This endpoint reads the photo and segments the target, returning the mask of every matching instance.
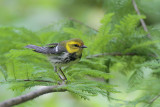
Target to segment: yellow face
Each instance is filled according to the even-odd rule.
[[[73,41],[68,41],[66,44],[66,48],[69,53],[75,53],[75,52],[79,54],[81,54],[84,47],[85,48],[87,47],[83,45],[83,42]]]

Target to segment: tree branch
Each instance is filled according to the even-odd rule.
[[[127,53],[125,54],[117,52],[113,52],[115,53],[102,53],[89,56],[85,57],[88,59],[90,59],[96,57],[107,56],[105,55],[114,56],[125,56],[123,55],[128,56],[126,55],[130,56],[138,55],[135,53]]]
[[[147,36],[148,38],[152,38],[151,37],[150,33],[149,33],[146,25],[144,20],[141,18],[140,21],[145,32],[146,31],[148,33]],[[135,1],[136,0],[132,0],[132,3],[137,14],[140,15],[141,15],[140,11],[139,10]]]
[[[13,82],[21,82],[30,81],[37,82],[41,82],[54,83],[58,83],[54,81],[45,80],[41,80],[29,79],[18,79],[14,80],[11,80],[3,82],[1,80],[0,83]]]
[[[151,104],[160,97],[160,94],[156,96],[148,103]]]
[[[38,90],[36,90],[32,92],[28,93],[24,95],[13,98],[0,103],[0,107],[10,107],[15,105],[20,104],[33,99],[42,95],[45,94],[53,92],[63,92],[67,90],[61,87],[66,85],[63,83],[62,84],[54,86],[47,86]]]
[[[98,32],[98,30],[91,27],[80,21],[73,18],[69,18],[69,20],[73,21],[85,26],[86,27],[91,29],[97,32]]]
[[[33,81],[40,82],[44,82],[55,83],[52,81],[44,80],[40,80],[28,79],[16,79],[16,81]]]

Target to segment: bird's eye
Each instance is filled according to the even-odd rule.
[[[74,45],[75,47],[79,47],[79,45],[75,44]]]

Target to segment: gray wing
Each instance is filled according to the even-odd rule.
[[[54,43],[54,45],[53,43],[51,47],[42,47],[34,45],[27,45],[26,48],[34,49],[35,52],[46,54],[59,54],[66,51],[64,47],[58,45],[58,43]],[[49,43],[49,45],[50,45],[50,44]]]
[[[42,47],[34,45],[27,45],[26,48],[34,49],[32,50],[39,53],[48,54],[56,54],[56,52],[55,47]]]

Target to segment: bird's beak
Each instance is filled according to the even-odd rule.
[[[82,48],[86,48],[88,47],[84,45],[82,46],[80,47]]]

